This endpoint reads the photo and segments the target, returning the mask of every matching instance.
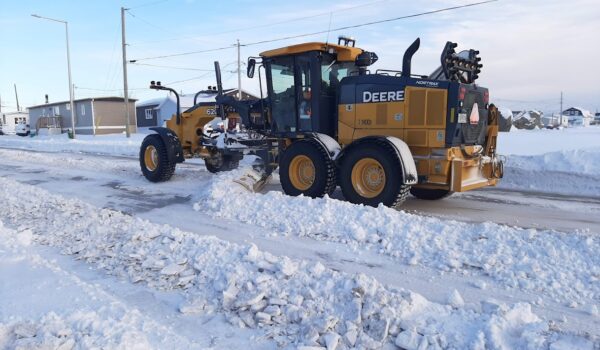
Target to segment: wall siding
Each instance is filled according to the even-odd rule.
[[[137,122],[137,126],[140,127],[145,127],[158,126],[157,111],[155,108],[158,107],[158,104],[154,105],[151,105],[139,107],[136,108]],[[145,112],[148,109],[153,109],[153,118],[151,119],[146,119]]]
[[[125,121],[126,115],[123,102],[103,101],[94,101],[94,115],[96,130],[96,134],[119,133],[125,131],[124,123]],[[135,101],[130,101],[128,106],[130,115],[130,124],[129,129],[131,133],[135,133],[137,129],[135,122],[136,117],[135,112]],[[104,129],[101,127],[121,127],[118,129]]]

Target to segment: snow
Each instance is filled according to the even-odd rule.
[[[112,155],[138,157],[140,146],[146,134],[137,133],[128,138],[123,134],[99,135],[98,136],[86,135],[76,135],[76,139],[69,139],[67,134],[46,136],[22,137],[11,135],[0,136],[0,147],[14,148],[47,152],[68,152],[77,153],[82,152],[86,153]]]
[[[566,234],[557,232],[511,227],[491,223],[473,224],[414,215],[381,206],[377,208],[353,204],[330,198],[314,199],[306,197],[291,197],[272,191],[265,194],[251,194],[242,189],[226,185],[244,173],[244,168],[232,172],[216,175],[203,189],[200,200],[195,206],[196,210],[218,217],[236,220],[265,228],[264,235],[275,235],[309,237],[317,240],[343,243],[355,251],[367,248],[384,255],[392,257],[405,264],[426,266],[443,271],[460,271],[464,274],[486,274],[507,287],[545,294],[566,303],[573,300],[586,304],[600,301],[600,285],[597,281],[597,276],[600,272],[600,258],[596,253],[600,247],[600,238],[590,233],[573,232]]]
[[[400,347],[406,348],[591,349],[598,346],[597,335],[563,331],[564,323],[544,320],[536,313],[551,299],[594,325],[600,324],[600,258],[597,254],[600,243],[598,234],[589,230],[560,232],[506,226],[489,222],[471,223],[417,215],[382,207],[374,208],[351,204],[332,198],[315,199],[283,196],[275,178],[266,194],[250,194],[230,181],[244,173],[246,169],[210,176],[193,167],[181,167],[165,189],[185,187],[192,195],[198,214],[219,222],[238,230],[258,228],[236,243],[202,235],[203,224],[193,233],[178,228],[175,219],[167,225],[153,223],[136,216],[71,199],[6,178],[0,178],[0,293],[0,348],[32,347],[177,348],[285,348],[328,349]],[[515,130],[499,135],[499,152],[507,157],[503,189],[600,197],[600,127],[554,130]],[[134,134],[130,140],[123,135],[79,136],[75,141],[62,136],[25,138],[0,135],[0,147],[22,149],[0,153],[5,162],[30,162],[52,174],[55,165],[98,170],[105,174],[142,180],[136,160],[144,134]],[[348,251],[360,260],[368,256],[421,271],[431,272],[430,280],[442,276],[462,276],[483,295],[494,294],[500,286],[515,298],[473,300],[469,292],[451,283],[435,303],[414,291],[411,286],[392,287],[375,278],[373,273],[354,273],[303,257],[290,258],[284,249],[273,254],[259,248],[268,238],[279,244],[287,239],[305,239],[308,247],[322,244]],[[144,290],[139,294],[168,295],[169,324],[161,321],[162,312],[148,313],[147,307],[158,302],[151,298],[131,306],[137,294],[124,299],[99,287],[97,282],[113,278],[112,287],[121,291]],[[89,282],[64,261],[80,263],[98,274]],[[109,155],[113,158],[82,156],[78,152]],[[217,332],[221,337],[215,346],[208,334]],[[522,298],[523,292],[538,298]],[[99,197],[104,192],[89,188]]]
[[[498,153],[510,156],[516,155],[525,156],[542,155],[546,153],[575,150],[600,147],[600,127],[592,126],[593,127],[581,128],[545,129],[523,130],[513,129],[509,132],[503,132],[498,134]]]
[[[24,256],[27,265],[33,260],[26,251],[34,246],[50,246],[107,274],[158,290],[172,291],[183,295],[180,310],[187,314],[222,315],[232,326],[255,329],[282,347],[298,348],[303,346],[345,349],[353,345],[367,349],[381,348],[384,344],[403,343],[418,337],[419,344],[433,349],[452,348],[544,348],[556,342],[590,344],[586,339],[571,335],[567,338],[555,332],[532,312],[529,304],[500,305],[496,308],[484,308],[479,305],[452,306],[433,303],[408,290],[389,288],[367,275],[341,273],[325,267],[318,262],[292,259],[263,252],[254,245],[229,243],[213,237],[200,236],[165,225],[160,225],[111,210],[98,208],[74,199],[67,199],[30,185],[24,185],[8,179],[0,179],[0,206],[7,209],[0,214],[0,249],[11,252],[1,256],[2,266],[13,259],[5,255]],[[0,344],[7,347],[26,346],[64,347],[147,348],[169,344],[169,348],[193,348],[172,329],[163,327],[116,302],[98,301],[103,307],[78,310],[60,310],[75,297],[67,293],[61,300],[43,306],[52,309],[39,317],[29,317],[13,307],[0,313]],[[94,285],[79,283],[86,292],[94,293]],[[40,266],[52,269],[55,263],[41,259]],[[11,288],[12,296],[1,295],[5,300],[19,297]]]

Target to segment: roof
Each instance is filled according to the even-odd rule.
[[[7,115],[5,116],[14,115],[28,115],[28,113],[27,112],[19,111],[15,111],[11,112],[2,112],[2,115]]]
[[[169,101],[176,103],[176,99],[173,94],[169,94],[169,95],[148,100],[143,101],[136,104],[136,107],[145,107],[155,105],[157,106],[156,109],[161,109],[166,102]],[[217,91],[209,90],[199,91],[196,100],[197,103],[210,102],[215,102],[215,98],[217,94]],[[180,108],[185,109],[190,108],[194,106],[194,99],[195,95],[180,95]],[[223,94],[228,94],[237,93],[238,89],[236,88],[223,89]],[[243,89],[242,88],[242,92],[253,97],[254,95]]]
[[[143,101],[136,104],[136,107],[144,107],[154,105],[159,105],[164,101],[165,97],[158,97],[160,98],[155,98]]]
[[[92,98],[75,99],[74,102],[91,101],[97,101],[118,102],[124,102],[124,98],[122,97],[94,97]],[[36,105],[28,107],[29,109],[33,108],[44,107],[68,103],[71,101],[61,101],[59,102],[55,102]],[[129,98],[129,102],[133,102],[137,101],[137,99]]]
[[[310,51],[317,51],[337,53],[337,61],[354,61],[358,55],[362,53],[362,49],[353,47],[319,42],[310,42],[308,43],[299,44],[262,52],[259,56],[266,57],[271,57],[295,54]]]
[[[571,107],[565,110],[565,111],[573,109],[577,110],[581,112],[582,116],[587,117],[592,117],[593,115],[590,111],[579,107]],[[563,112],[564,114],[564,111]]]

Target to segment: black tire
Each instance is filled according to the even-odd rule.
[[[313,198],[322,197],[326,194],[331,194],[337,186],[336,172],[337,173],[335,164],[321,144],[315,140],[309,139],[294,142],[285,150],[281,156],[279,164],[280,181],[283,189],[286,194],[292,196],[305,195]],[[290,167],[293,161],[300,156],[306,157],[311,160],[314,168],[314,178],[307,188],[303,188],[295,186],[291,178]]]
[[[159,134],[152,134],[145,137],[141,145],[139,157],[141,169],[144,176],[147,179],[152,182],[163,182],[169,180],[172,176],[175,170],[176,162],[170,162],[169,159],[166,146]],[[146,151],[152,152],[152,150],[147,150],[152,147],[156,150],[156,158],[151,161],[156,162],[156,164],[152,163],[146,164],[147,156]]]
[[[369,142],[361,145],[357,145],[348,150],[341,160],[340,173],[339,171],[340,186],[344,196],[347,200],[355,204],[362,204],[375,207],[382,203],[386,206],[396,208],[400,206],[408,196],[410,185],[403,184],[402,177],[402,167],[394,149],[390,145],[383,142]],[[379,194],[369,197],[363,195],[355,188],[352,178],[352,171],[359,161],[370,158],[376,160],[381,167],[385,176],[385,181],[382,189]]]
[[[437,200],[445,198],[450,196],[454,193],[452,191],[440,189],[428,189],[412,187],[409,192],[415,197],[419,199],[426,200]]]
[[[238,160],[234,160],[231,156],[223,156],[222,161],[218,164],[213,163],[215,162],[209,162],[206,158],[205,161],[205,166],[208,171],[212,173],[216,173],[224,171],[228,171],[232,170],[237,169],[239,165],[239,161]]]

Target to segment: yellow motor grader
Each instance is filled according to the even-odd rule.
[[[411,73],[411,61],[420,44],[419,38],[409,46],[404,55],[401,71],[367,69],[378,60],[377,54],[355,47],[355,39],[340,37],[338,44],[311,42],[267,51],[248,59],[248,77],[253,78],[258,67],[261,97],[255,100],[238,100],[222,93],[219,63],[215,62],[217,88],[215,102],[197,104],[167,121],[166,127],[154,128],[156,133],[146,137],[140,149],[141,170],[147,179],[155,182],[168,180],[173,174],[176,164],[192,157],[204,158],[208,171],[215,172],[234,169],[245,154],[254,154],[261,160],[255,167],[260,174],[253,185],[256,190],[278,168],[283,191],[288,195],[318,197],[330,194],[339,186],[346,201],[368,205],[398,207],[410,193],[421,199],[440,199],[451,194],[497,184],[503,173],[503,164],[496,154],[496,141],[498,133],[498,111],[489,101],[488,89],[475,84],[482,66],[478,50],[454,51],[458,44],[447,42],[442,52],[439,66],[431,75],[417,75]],[[152,89],[176,91],[152,81]],[[223,122],[214,127],[214,118]]]

